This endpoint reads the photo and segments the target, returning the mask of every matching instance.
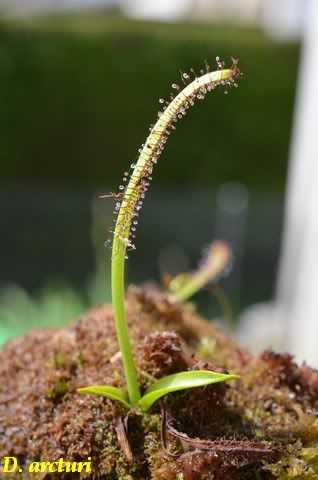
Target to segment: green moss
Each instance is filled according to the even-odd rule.
[[[318,470],[318,452],[317,448],[302,448],[296,453],[294,449],[290,449],[289,454],[276,464],[267,466],[267,470],[271,472],[273,476],[279,480],[317,480]]]
[[[56,368],[60,368],[64,366],[66,361],[65,354],[62,352],[58,352],[54,357],[54,363],[56,367]]]
[[[53,387],[47,394],[48,398],[55,400],[56,399],[61,397],[68,391],[69,385],[68,380],[63,377],[59,377],[61,378],[58,378]]]
[[[203,358],[207,360],[213,360],[215,352],[216,345],[216,341],[214,339],[207,337],[203,337],[200,341],[197,347],[197,351],[199,355]]]

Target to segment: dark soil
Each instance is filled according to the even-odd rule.
[[[233,341],[193,312],[189,305],[182,306],[152,286],[128,290],[127,299],[128,321],[141,384],[144,389],[154,378],[185,369],[203,368],[242,374],[242,379],[171,395],[155,406],[149,414],[142,416],[136,412],[125,413],[114,403],[104,398],[79,395],[75,388],[96,384],[110,384],[123,388],[124,378],[114,328],[111,306],[96,307],[77,321],[62,329],[37,331],[9,342],[0,352],[0,459],[5,456],[18,456],[22,465],[35,460],[53,461],[59,459],[78,461],[92,457],[93,474],[59,474],[57,478],[188,480],[211,479],[215,480],[318,479],[318,372],[304,366],[298,367],[289,355],[279,355],[268,351],[255,358],[238,347]],[[30,478],[16,473],[16,478]],[[31,478],[54,478],[40,475]],[[125,430],[125,421],[128,426],[128,439]]]

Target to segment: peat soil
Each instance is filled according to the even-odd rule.
[[[30,475],[26,470],[9,478],[73,479],[84,478],[96,479],[191,480],[207,479],[220,480],[318,479],[318,372],[305,365],[298,367],[290,355],[268,351],[254,357],[242,349],[229,337],[197,315],[189,304],[181,305],[153,285],[129,288],[126,299],[128,322],[141,386],[144,390],[154,379],[183,370],[202,368],[241,374],[239,380],[173,394],[155,405],[149,414],[142,415],[136,411],[126,412],[113,402],[104,398],[76,394],[77,387],[100,384],[124,387],[124,377],[114,327],[112,308],[106,305],[94,308],[77,321],[61,329],[38,330],[8,342],[0,352],[0,459],[5,456],[16,456],[25,468],[31,461],[87,461],[88,456],[92,458],[92,472]],[[8,479],[9,475],[2,473],[0,479]]]

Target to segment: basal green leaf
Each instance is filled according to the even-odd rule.
[[[128,393],[123,390],[115,387],[109,386],[99,386],[90,386],[77,389],[77,392],[83,394],[88,394],[100,396],[105,397],[118,402],[122,404],[125,408],[130,409],[131,407],[128,400]]]
[[[178,373],[167,376],[152,384],[146,391],[143,397],[138,401],[138,406],[142,411],[146,411],[160,398],[172,392],[192,388],[199,387],[211,384],[239,378],[238,375],[225,374],[204,370],[199,370],[195,371],[190,371]]]

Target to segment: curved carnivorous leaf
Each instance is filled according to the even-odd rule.
[[[111,264],[112,276],[112,294],[115,324],[127,385],[129,400],[132,405],[138,405],[140,398],[140,391],[137,375],[128,329],[125,306],[125,284],[124,280],[125,266],[125,259],[129,250],[135,249],[135,232],[141,207],[152,178],[154,166],[162,152],[171,132],[175,130],[175,123],[186,114],[187,110],[193,105],[196,99],[203,99],[208,92],[213,90],[218,86],[236,86],[235,80],[240,74],[238,66],[238,60],[233,58],[231,68],[225,69],[224,63],[217,56],[217,71],[211,72],[207,62],[204,69],[198,77],[193,70],[194,79],[188,73],[182,73],[183,89],[177,84],[172,84],[172,88],[176,91],[176,95],[171,94],[170,100],[159,99],[164,109],[158,113],[158,118],[154,125],[150,127],[150,132],[140,151],[137,161],[131,165],[132,172],[126,171],[123,178],[123,184],[119,186],[120,193],[115,194],[116,200],[115,210],[117,217],[114,231],[112,231],[113,240],[112,245],[112,260]],[[183,292],[183,297],[190,295]]]
[[[152,384],[146,391],[143,397],[139,400],[138,405],[141,411],[146,411],[161,397],[173,392],[186,389],[204,386],[211,384],[239,378],[239,375],[220,373],[204,370],[189,371],[173,374],[165,377]]]
[[[176,297],[181,302],[187,301],[191,296],[208,284],[214,281],[228,269],[231,262],[232,254],[229,245],[223,241],[217,240],[212,243],[206,251],[204,256],[197,270],[191,274],[180,274],[173,278],[169,285],[169,289]]]
[[[79,388],[78,387],[77,392],[83,394],[88,394],[100,396],[105,397],[118,402],[122,404],[125,408],[129,409],[132,407],[129,403],[128,396],[127,392],[122,389],[110,386],[105,386],[101,385],[101,386],[96,385],[92,386]]]

